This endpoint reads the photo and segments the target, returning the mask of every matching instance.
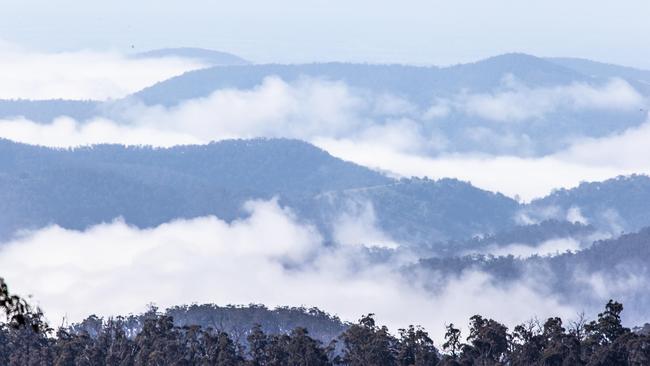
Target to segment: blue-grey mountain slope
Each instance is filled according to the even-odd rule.
[[[634,176],[598,183],[584,184],[574,190],[562,190],[525,206],[508,197],[479,189],[467,183],[452,179],[437,180],[411,179],[394,180],[372,170],[340,160],[309,144],[295,140],[273,139],[224,141],[203,146],[183,146],[161,149],[107,145],[73,149],[54,149],[25,145],[0,139],[0,238],[6,240],[18,231],[57,224],[67,228],[81,229],[121,217],[128,223],[140,227],[152,227],[175,219],[214,215],[228,221],[245,216],[241,206],[248,200],[278,198],[281,205],[290,208],[298,218],[319,228],[327,241],[334,239],[340,220],[358,220],[379,230],[389,239],[421,252],[453,255],[478,246],[453,244],[476,237],[493,236],[493,243],[506,245],[510,231],[520,223],[519,218],[525,214],[532,220],[566,220],[568,210],[577,208],[594,230],[615,234],[650,225],[646,202],[650,202],[650,177]],[[522,230],[536,237],[563,237],[569,229],[560,224]]]
[[[228,141],[201,146],[184,146],[167,149],[159,149],[106,145],[66,150],[31,146],[0,140],[0,236],[5,238],[18,230],[38,228],[51,223],[77,229],[123,217],[126,222],[142,227],[158,225],[173,219],[212,215],[228,220],[240,217],[242,204],[248,199],[269,199],[277,195],[311,195],[319,192],[370,186],[389,183],[390,179],[368,169],[334,158],[325,152],[305,143],[293,140],[264,140]]]
[[[429,154],[435,154],[442,150],[446,152],[500,154],[523,156],[542,156],[566,149],[577,139],[588,137],[599,138],[638,126],[647,120],[647,108],[641,100],[650,96],[645,71],[579,60],[549,59],[514,53],[498,56],[472,63],[440,68],[411,66],[334,63],[286,65],[266,64],[250,64],[219,66],[193,71],[158,83],[122,100],[104,103],[60,101],[0,101],[0,118],[21,116],[47,123],[57,116],[66,115],[84,122],[94,114],[127,123],[121,112],[134,104],[175,106],[192,99],[207,97],[216,91],[231,88],[250,90],[260,85],[266,77],[278,77],[289,83],[304,79],[344,81],[357,95],[378,100],[387,94],[401,98],[414,107],[400,115],[380,116],[373,114],[359,116],[381,124],[384,118],[413,120],[422,136],[436,136],[447,143],[433,148]],[[590,93],[596,93],[597,100],[606,101],[608,96],[600,94],[613,77],[624,79],[640,96],[635,105],[617,108],[581,105],[580,101],[573,101],[566,93],[576,93],[588,86],[600,91],[586,91],[588,102]],[[478,103],[487,103],[488,112],[476,112],[476,104],[469,103],[467,97],[479,96]],[[429,116],[427,112],[431,106],[441,107],[441,114]],[[499,111],[505,107],[515,108],[514,115],[506,110],[503,116]],[[565,94],[554,95],[563,88],[570,88]]]
[[[152,50],[135,54],[131,57],[140,58],[160,58],[171,57],[193,59],[212,66],[243,65],[251,64],[250,62],[236,55],[230,53],[200,48],[184,47],[178,48],[168,48]]]
[[[576,85],[603,91],[617,72],[588,75],[545,59],[523,54],[505,54],[473,63],[441,68],[398,65],[378,65],[335,63],[292,65],[257,65],[218,67],[192,71],[156,84],[133,95],[131,99],[150,105],[173,106],[188,100],[206,97],[215,91],[230,88],[248,90],[262,84],[265,78],[273,76],[290,83],[307,78],[317,80],[341,81],[362,95],[392,95],[406,100],[420,110],[417,117],[409,114],[402,117],[416,120],[422,133],[426,135],[438,135],[449,141],[445,149],[455,152],[477,152],[493,154],[540,156],[567,148],[578,137],[603,137],[641,124],[646,121],[647,113],[643,105],[614,108],[600,106],[578,107],[566,93],[576,93]],[[631,87],[642,95],[650,96],[650,89],[644,87],[643,81],[626,79]],[[436,117],[423,117],[432,105],[441,107],[445,112]],[[488,112],[477,112],[479,103],[487,103]],[[479,98],[469,103],[467,97],[473,95]],[[553,93],[560,93],[563,87],[567,92],[558,96]],[[511,115],[507,109],[517,109]],[[532,104],[519,106],[523,102]],[[551,105],[547,111],[544,105]]]
[[[479,271],[490,275],[489,283],[496,286],[508,286],[519,283],[535,284],[537,290],[543,293],[547,292],[562,302],[572,304],[585,311],[597,308],[602,301],[615,298],[625,303],[629,318],[640,324],[647,323],[649,319],[647,311],[650,301],[650,283],[646,280],[650,274],[650,227],[635,233],[626,235],[613,239],[598,241],[586,249],[554,256],[534,256],[527,258],[519,258],[512,256],[470,256],[450,258],[426,258],[407,270],[420,274],[424,271],[439,279],[440,277],[453,278],[462,274]]]
[[[32,121],[43,123],[49,123],[56,118],[66,116],[73,118],[80,121],[84,121],[103,114],[102,103],[95,101],[85,101],[52,99],[54,100],[0,100],[0,119],[6,119],[11,120],[23,118]]]
[[[303,216],[314,217],[313,221],[327,225],[325,232],[333,231],[342,214],[353,217],[374,217],[376,225],[394,240],[422,251],[436,252],[440,243],[452,239],[466,238],[476,235],[498,232],[515,224],[514,218],[520,205],[514,200],[501,194],[481,190],[468,183],[453,179],[430,180],[413,178],[415,179],[402,179],[391,184],[371,187],[326,192],[314,196],[307,205],[303,204],[297,207],[308,209],[300,212]]]
[[[452,239],[461,239],[484,233],[492,233],[510,226],[519,207],[517,202],[507,197],[478,189],[469,184],[455,180],[394,180],[366,168],[342,161],[309,144],[295,140],[269,139],[224,141],[203,146],[183,146],[166,149],[109,145],[72,149],[54,149],[25,145],[0,139],[0,237],[6,239],[21,229],[35,229],[51,224],[57,224],[67,228],[80,229],[120,217],[130,224],[140,227],[152,227],[174,219],[213,215],[229,220],[246,216],[241,207],[247,200],[278,198],[281,205],[288,207],[301,219],[318,227],[327,241],[332,239],[341,215],[364,221],[407,245],[424,248],[431,243]],[[374,215],[374,223],[371,216],[365,216],[368,208]]]
[[[259,85],[267,76],[276,76],[288,82],[307,77],[318,79],[342,81],[354,88],[366,89],[380,93],[385,92],[404,97],[417,104],[424,105],[431,103],[434,97],[450,96],[462,90],[480,92],[492,90],[500,85],[504,76],[510,74],[531,87],[556,85],[582,81],[590,81],[590,78],[574,71],[536,57],[523,54],[506,54],[477,62],[442,68],[395,65],[337,63],[324,63],[288,65],[271,64],[225,67],[216,67],[188,72],[184,74],[156,84],[135,94],[135,98],[149,105],[174,105],[186,100],[207,96],[214,91],[226,88],[249,89]]]
[[[573,189],[559,189],[548,196],[534,201],[524,210],[534,218],[542,218],[555,215],[563,216],[570,209],[578,209],[586,221],[595,226],[615,234],[634,232],[650,225],[650,177],[643,175],[634,175],[630,176],[623,176],[601,182],[586,182]]]
[[[606,78],[621,78],[633,84],[634,87],[641,90],[645,93],[650,92],[650,70],[646,70],[612,64],[604,63],[585,59],[575,58],[547,58],[547,60],[561,66],[591,77]]]
[[[580,243],[587,245],[591,245],[598,232],[594,226],[581,223],[554,219],[550,219],[535,224],[521,225],[517,225],[489,235],[477,236],[467,240],[454,240],[443,243],[437,244],[435,253],[443,257],[450,257],[472,253],[482,253],[489,249],[496,249],[503,248],[514,245],[524,245],[534,248],[538,248],[546,242],[554,240],[558,240],[573,239]]]

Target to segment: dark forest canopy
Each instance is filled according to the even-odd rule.
[[[476,315],[470,318],[468,333],[464,334],[452,324],[447,325],[444,342],[436,345],[422,326],[408,326],[393,334],[385,327],[377,324],[373,314],[364,315],[357,323],[347,325],[336,338],[327,343],[315,339],[311,330],[301,326],[269,334],[260,324],[255,324],[243,334],[236,335],[214,327],[186,324],[179,326],[169,314],[158,313],[155,308],[140,317],[138,332],[132,333],[133,317],[104,319],[89,317],[83,324],[59,329],[55,333],[42,323],[42,315],[25,308],[25,316],[20,321],[0,326],[0,364],[13,366],[24,365],[231,365],[293,365],[298,366],[329,365],[370,366],[459,365],[648,365],[650,361],[650,335],[632,331],[621,324],[622,304],[610,300],[594,321],[579,320],[566,325],[560,318],[549,318],[544,322],[532,321],[516,326],[512,330],[495,320]],[[188,307],[180,307],[171,312],[187,312]],[[325,314],[312,309],[311,314],[318,317]],[[9,294],[5,285],[2,294]]]

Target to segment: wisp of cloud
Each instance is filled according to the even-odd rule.
[[[289,211],[273,201],[250,201],[245,207],[249,214],[247,218],[227,223],[215,217],[173,221],[151,229],[137,229],[119,220],[79,231],[69,230],[54,226],[28,233],[0,246],[0,268],[16,292],[33,295],[33,300],[42,306],[50,320],[58,324],[63,316],[69,321],[79,321],[93,312],[99,315],[115,315],[142,311],[150,301],[165,306],[197,302],[224,304],[264,303],[269,306],[292,305],[317,306],[352,321],[364,313],[373,312],[394,331],[408,324],[422,324],[441,340],[445,322],[464,324],[471,314],[481,313],[513,325],[536,315],[541,317],[551,315],[574,316],[575,308],[560,302],[550,293],[540,292],[539,286],[525,281],[499,286],[493,284],[489,275],[471,270],[453,278],[435,293],[426,289],[426,283],[436,282],[429,276],[415,281],[401,275],[399,262],[374,262],[363,255],[363,243],[372,243],[374,237],[364,238],[357,235],[354,242],[325,246],[319,232],[309,225],[303,224]],[[356,223],[367,229],[369,219],[348,216],[345,231]]]

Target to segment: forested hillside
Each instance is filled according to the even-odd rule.
[[[466,182],[453,179],[434,180],[413,178],[400,180],[387,185],[326,192],[315,196],[309,202],[298,205],[300,214],[314,218],[314,222],[326,224],[325,232],[330,232],[341,212],[350,212],[362,215],[370,209],[379,228],[389,234],[395,240],[423,250],[435,250],[440,243],[453,239],[464,239],[476,234],[493,233],[511,227],[515,224],[514,218],[520,206],[515,200],[500,194],[479,189]]]
[[[0,102],[0,119],[23,117],[41,123],[48,123],[58,116],[68,116],[82,123],[93,117],[107,118],[123,124],[138,123],[131,119],[145,108],[174,108],[210,97],[213,93],[230,91],[253,92],[262,86],[266,78],[274,77],[291,86],[317,85],[345,87],[352,99],[376,106],[364,111],[362,116],[382,125],[384,118],[404,118],[415,123],[420,132],[446,142],[432,151],[474,152],[531,156],[543,156],[569,147],[574,140],[581,137],[603,137],[641,125],[647,120],[647,112],[643,100],[650,95],[646,71],[594,63],[583,60],[546,59],[519,53],[504,54],[475,62],[447,67],[342,63],[287,64],[246,64],[243,60],[194,49],[170,49],[144,53],[146,57],[164,57],[178,55],[210,60],[221,65],[193,71],[157,83],[125,98],[100,102],[84,101],[21,101],[6,100]],[[376,113],[384,108],[391,111],[386,117]]]
[[[302,327],[309,330],[311,337],[325,344],[334,340],[351,325],[317,308],[308,309],[303,307],[281,307],[270,309],[262,305],[233,306],[235,305],[221,306],[212,304],[174,306],[160,313],[157,307],[153,306],[144,314],[122,317],[120,321],[125,334],[132,338],[141,332],[148,318],[164,315],[173,319],[174,325],[180,328],[196,326],[220,332],[228,333],[235,341],[246,345],[246,337],[254,327],[258,326],[260,330],[268,334],[278,335],[287,334],[296,328]],[[94,337],[100,334],[107,323],[112,320],[102,318],[92,315],[80,322],[71,325],[70,329],[76,333],[85,332]]]
[[[637,68],[622,66],[609,63],[598,62],[590,60],[578,58],[559,57],[553,58],[546,58],[551,62],[576,71],[584,75],[605,78],[611,78],[615,77],[622,78],[633,84],[636,88],[647,91],[650,90],[650,84],[647,83],[650,81],[650,71]]]
[[[645,229],[637,233],[624,235],[616,239],[598,241],[586,249],[549,256],[533,256],[524,258],[512,256],[470,255],[462,257],[453,257],[421,259],[418,264],[408,270],[418,274],[423,270],[429,271],[431,276],[442,276],[452,278],[468,272],[477,272],[489,274],[494,285],[504,285],[517,283],[527,280],[535,281],[541,291],[547,291],[570,303],[582,304],[585,309],[593,310],[591,304],[605,294],[614,294],[627,304],[628,313],[632,319],[647,319],[647,309],[650,304],[650,288],[645,278],[650,275],[650,229]]]
[[[449,1],[153,1],[7,0],[0,11],[0,366],[650,366],[650,36],[650,1],[601,2]]]
[[[534,224],[514,226],[490,235],[482,236],[478,236],[465,240],[452,240],[442,243],[437,244],[438,248],[437,253],[441,256],[456,256],[463,253],[483,253],[489,249],[503,249],[509,246],[526,244],[525,245],[533,248],[537,248],[550,241],[557,240],[563,240],[569,238],[585,244],[589,246],[598,235],[596,228],[586,224],[553,219]]]
[[[547,365],[551,364],[626,365],[642,366],[650,362],[650,336],[638,331],[634,332],[620,324],[623,305],[610,300],[595,320],[580,319],[566,324],[561,318],[554,317],[542,322],[533,320],[510,329],[495,320],[478,315],[470,317],[468,334],[464,334],[452,324],[447,325],[444,343],[435,344],[424,328],[410,325],[395,334],[377,323],[372,313],[365,315],[356,323],[343,328],[335,339],[325,344],[313,338],[310,329],[300,326],[269,333],[258,323],[241,333],[210,326],[194,325],[185,318],[181,327],[172,315],[187,313],[188,308],[177,308],[164,315],[153,310],[137,319],[133,317],[104,320],[90,317],[81,325],[59,328],[55,333],[42,319],[41,315],[28,308],[17,311],[5,302],[0,302],[0,307],[17,320],[8,325],[0,325],[0,361],[4,365],[50,364],[55,365],[203,365],[284,365],[307,366],[321,365],[378,366],[445,365]],[[3,281],[0,301],[12,297]],[[308,315],[329,318],[326,314],[315,310]],[[200,316],[201,310],[189,310]],[[138,331],[132,331],[135,323]],[[248,323],[249,317],[240,325]]]
[[[545,198],[524,205],[504,195],[479,189],[466,182],[450,179],[394,179],[369,169],[340,160],[307,143],[283,139],[225,140],[203,146],[181,146],[170,148],[130,147],[107,145],[70,149],[52,149],[0,140],[0,237],[7,239],[20,230],[41,228],[51,224],[73,229],[82,229],[119,218],[139,227],[153,227],[174,219],[214,215],[227,221],[247,216],[242,207],[247,200],[276,198],[304,221],[316,226],[327,241],[332,239],[342,217],[361,220],[375,226],[393,240],[422,254],[454,255],[492,245],[525,244],[533,247],[545,240],[573,237],[589,245],[589,235],[617,236],[622,232],[633,232],[650,224],[650,219],[644,203],[650,200],[650,178],[641,175],[617,178],[603,182],[585,183],[574,189],[557,191]],[[590,228],[576,226],[570,221],[577,219]],[[538,224],[553,219],[557,224]],[[573,211],[581,217],[573,218],[568,214]],[[528,222],[520,222],[523,215]]]
[[[650,177],[644,175],[620,176],[601,182],[584,182],[574,189],[559,189],[546,197],[533,201],[524,211],[529,212],[532,217],[543,217],[550,212],[566,212],[572,208],[579,208],[582,215],[586,221],[597,227],[611,231],[616,235],[626,232],[635,232],[646,226],[650,225],[650,213],[647,202],[650,197]]]
[[[0,143],[2,173],[0,177],[3,212],[0,216],[2,234],[5,238],[21,229],[38,228],[49,224],[78,229],[122,217],[128,223],[143,227],[155,226],[175,218],[215,215],[227,221],[243,216],[242,206],[247,200],[276,198],[322,229],[327,236],[341,213],[360,214],[368,207],[373,210],[379,227],[397,239],[421,246],[451,238],[465,238],[475,233],[492,232],[509,226],[518,207],[515,201],[502,195],[477,189],[469,184],[455,180],[407,180],[397,181],[365,168],[339,160],[304,142],[281,140],[226,141],[203,146],[188,146],[165,149],[112,146],[107,145],[67,150],[56,150],[13,143],[5,140]]]
[[[0,144],[0,193],[1,197],[0,235],[6,238],[19,229],[39,228],[50,223],[77,229],[122,217],[129,223],[142,227],[158,225],[176,218],[215,215],[228,221],[243,215],[242,206],[249,199],[269,199],[276,195],[309,195],[324,191],[371,186],[392,182],[389,178],[368,169],[336,159],[323,151],[303,142],[287,140],[267,140],[229,141],[202,146],[183,146],[167,149],[105,145],[71,150],[58,150],[24,145],[2,140]]]
[[[579,81],[589,81],[590,77],[536,57],[523,54],[506,54],[472,63],[448,67],[422,67],[403,65],[385,65],[334,63],[287,65],[276,64],[229,67],[218,67],[194,71],[157,84],[133,95],[148,104],[173,105],[185,100],[206,96],[215,90],[227,88],[249,89],[260,84],[265,77],[275,75],[289,82],[306,77],[321,78],[344,81],[352,87],[366,89],[378,92],[390,92],[421,105],[430,104],[433,96],[450,96],[464,88],[479,92],[488,91],[499,86],[503,76],[509,73],[514,75],[530,86],[548,86]]]

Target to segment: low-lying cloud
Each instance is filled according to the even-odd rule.
[[[176,58],[140,59],[130,58],[116,52],[81,51],[69,52],[47,53],[26,50],[0,41],[0,99],[58,99],[103,100],[121,98],[140,90],[157,82],[205,66],[196,61]]]
[[[514,243],[503,246],[491,245],[481,249],[478,253],[483,254],[487,254],[497,256],[506,256],[511,255],[520,258],[526,258],[537,255],[538,256],[549,256],[562,254],[568,252],[575,252],[581,249],[582,245],[578,239],[570,238],[558,238],[545,241],[536,245],[532,245],[524,243]]]
[[[386,234],[377,228],[375,212],[373,206],[370,202],[365,202],[359,205],[349,205],[348,212],[344,212],[335,219],[333,236],[336,243],[348,246],[361,246],[372,247],[394,249],[398,248],[399,244],[392,239]]]
[[[394,173],[399,176],[411,176],[436,178],[453,177],[470,182],[474,185],[484,189],[503,193],[512,197],[517,196],[526,201],[545,196],[557,188],[569,188],[577,186],[584,181],[601,181],[621,175],[640,173],[650,174],[650,167],[647,154],[637,154],[649,149],[648,144],[641,144],[628,148],[615,149],[616,144],[627,144],[619,135],[600,139],[591,140],[588,144],[600,144],[611,147],[609,156],[603,156],[601,163],[594,163],[591,158],[583,159],[572,151],[582,151],[587,148],[579,142],[570,149],[539,158],[530,158],[514,156],[499,156],[479,154],[443,154],[435,156],[402,152],[380,143],[347,140],[319,139],[312,142],[337,157],[362,165]],[[635,131],[628,131],[623,135],[638,137]],[[647,129],[647,124],[638,129],[641,133]]]
[[[630,110],[644,106],[645,98],[641,95],[628,83],[621,79],[613,79],[604,85],[596,87],[582,83],[574,83],[562,86],[531,88],[523,85],[510,76],[505,80],[503,89],[490,93],[471,94],[461,95],[447,103],[468,114],[489,120],[501,122],[518,122],[530,119],[540,119],[551,113],[564,110],[581,110],[585,109],[608,110]]]
[[[451,278],[434,292],[427,290],[425,285],[436,281],[433,272],[416,280],[402,276],[397,262],[374,262],[363,254],[363,245],[324,245],[320,234],[313,227],[301,223],[290,211],[278,206],[277,201],[257,201],[246,204],[250,217],[229,223],[213,217],[173,221],[154,228],[141,230],[119,221],[96,226],[83,231],[68,230],[55,226],[27,234],[11,242],[0,245],[0,269],[15,292],[33,295],[51,321],[58,324],[64,316],[70,321],[77,321],[93,313],[101,315],[122,314],[142,311],[150,301],[165,306],[196,302],[227,304],[263,303],[270,306],[283,305],[317,306],[352,321],[364,313],[373,312],[393,330],[409,324],[422,324],[441,340],[445,323],[465,324],[469,316],[479,312],[513,325],[536,315],[542,317],[553,315],[574,316],[576,309],[559,301],[539,284],[525,281],[496,286],[488,274],[473,271]],[[373,239],[357,237],[362,243]],[[357,219],[348,217],[348,225]]]
[[[515,148],[534,145],[534,139],[525,135],[503,134],[489,126],[467,128],[464,140],[458,141],[443,133],[436,116],[443,115],[446,107],[466,109],[470,96],[457,97],[464,103],[460,108],[458,102],[448,102],[443,109],[438,100],[430,110],[422,111],[404,98],[354,89],[341,82],[307,79],[289,83],[271,76],[260,85],[250,90],[222,89],[207,97],[188,101],[174,107],[146,106],[137,103],[114,108],[110,118],[98,117],[84,122],[63,117],[46,124],[19,119],[0,121],[0,136],[19,142],[49,146],[66,147],[102,143],[165,146],[184,144],[201,144],[230,138],[285,137],[306,140],[343,159],[401,176],[455,177],[470,182],[479,187],[528,200],[548,194],[553,188],[577,186],[581,181],[603,180],[624,174],[649,173],[650,139],[650,122],[599,138],[573,136],[569,147],[541,156],[484,153],[481,147],[485,144]],[[534,114],[544,114],[558,108],[635,108],[643,100],[629,84],[619,79],[602,86],[575,84],[562,87],[533,89],[516,86],[512,90],[495,94],[498,100],[508,99],[501,104],[533,111],[525,102],[544,96],[551,101]],[[476,150],[460,153],[454,152],[454,144],[477,141]]]
[[[0,136],[18,142],[36,145],[65,148],[107,143],[121,144],[134,146],[139,145],[152,145],[150,141],[157,141],[153,146],[166,147],[188,144],[203,144],[207,142],[205,139],[189,134],[152,127],[121,124],[105,118],[97,118],[82,123],[67,117],[60,117],[48,124],[43,124],[23,119],[0,120]]]

